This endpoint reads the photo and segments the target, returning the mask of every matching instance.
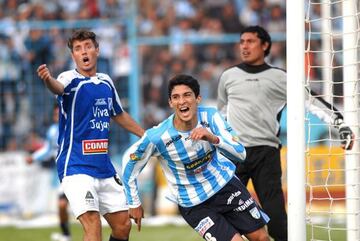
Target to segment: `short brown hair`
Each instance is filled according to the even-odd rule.
[[[79,30],[76,30],[68,40],[67,45],[72,52],[73,50],[73,42],[76,40],[82,41],[84,40],[91,39],[97,49],[99,46],[99,45],[96,39],[96,35],[94,32],[82,29]]]

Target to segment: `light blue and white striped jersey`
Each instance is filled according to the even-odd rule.
[[[36,162],[45,162],[53,159],[54,162],[58,152],[58,132],[59,134],[58,128],[58,124],[54,122],[48,129],[46,133],[46,137],[44,145],[38,150],[33,153],[32,155],[32,159]]]
[[[140,172],[152,156],[158,157],[172,194],[170,198],[183,207],[190,207],[205,201],[220,190],[233,177],[235,170],[235,166],[232,161],[236,162],[244,160],[246,155],[243,145],[239,143],[235,133],[215,108],[205,107],[198,107],[198,122],[197,127],[203,127],[220,138],[220,143],[215,145],[203,140],[194,141],[189,138],[191,132],[178,131],[173,125],[174,114],[158,125],[146,131],[143,137],[128,149],[123,158],[122,167],[122,178],[128,202],[130,207],[138,207],[141,203],[139,197],[138,189],[136,179]]]
[[[98,72],[95,77],[85,77],[75,70],[70,70],[60,74],[57,80],[64,85],[64,93],[58,99],[60,109],[59,128],[59,142],[60,150],[57,159],[57,167],[60,180],[65,176],[77,174],[86,174],[98,178],[107,178],[115,175],[115,170],[110,160],[108,153],[108,141],[110,122],[110,117],[122,113],[123,111],[120,100],[110,76]]]

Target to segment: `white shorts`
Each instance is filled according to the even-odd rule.
[[[96,178],[83,174],[65,176],[62,181],[62,186],[71,208],[76,218],[77,218],[82,214],[88,211],[98,211],[102,215],[119,211],[128,210],[125,194],[122,185],[116,181],[114,177],[103,179]]]

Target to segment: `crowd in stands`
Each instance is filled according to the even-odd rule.
[[[35,138],[43,136],[51,120],[51,112],[55,99],[37,76],[36,69],[40,64],[47,63],[55,76],[72,67],[69,51],[65,45],[72,28],[57,23],[72,23],[74,28],[80,26],[78,21],[90,21],[111,20],[111,24],[90,27],[98,36],[100,44],[100,56],[97,71],[108,73],[113,79],[126,108],[128,108],[127,96],[128,78],[131,69],[126,22],[129,17],[131,0],[0,0],[0,150],[11,150],[26,149],[32,152],[41,141]],[[137,33],[139,37],[169,36],[174,40],[184,37],[209,36],[220,36],[239,33],[244,26],[258,24],[269,30],[271,34],[278,33],[285,34],[285,1],[279,0],[138,0],[137,9]],[[141,112],[142,123],[145,128],[156,124],[168,114],[168,102],[165,94],[169,78],[178,73],[185,73],[193,75],[200,81],[203,99],[210,105],[216,98],[216,88],[219,76],[224,69],[240,62],[236,43],[216,44],[218,43],[192,44],[175,41],[168,44],[150,45],[140,45],[139,50],[140,81],[143,90]],[[269,62],[281,68],[285,68],[285,42],[274,40]],[[115,142],[112,146],[128,146],[127,137],[119,130],[112,131]],[[40,21],[46,25],[37,25]]]

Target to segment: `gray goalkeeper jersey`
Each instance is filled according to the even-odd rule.
[[[226,111],[227,119],[229,123],[238,134],[239,138],[245,147],[258,146],[264,145],[278,147],[280,143],[279,135],[280,133],[280,123],[281,113],[286,104],[286,71],[269,65],[265,64],[257,66],[242,64],[232,67],[224,71],[220,77],[218,91],[218,109],[223,112]],[[335,118],[342,118],[341,114],[332,106],[320,98],[310,98],[312,103],[307,103],[309,112],[310,111],[321,119],[328,123],[332,123]]]

